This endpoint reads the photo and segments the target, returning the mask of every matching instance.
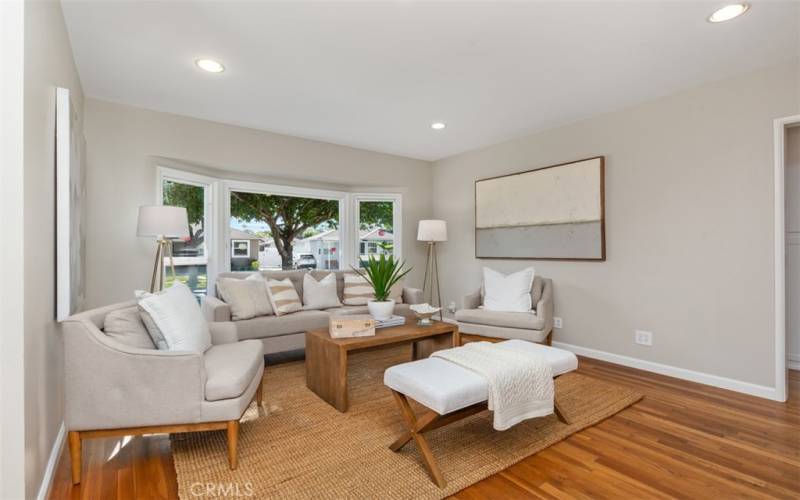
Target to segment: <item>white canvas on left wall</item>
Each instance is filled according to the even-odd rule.
[[[82,161],[83,155],[83,139],[79,135],[75,126],[78,120],[77,112],[71,103],[69,89],[56,88],[56,283],[56,320],[62,321],[78,310],[85,296],[83,278],[83,249],[85,238],[85,229],[82,218],[82,208],[85,186]]]

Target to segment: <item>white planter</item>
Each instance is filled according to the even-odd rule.
[[[394,310],[395,302],[393,299],[386,301],[378,301],[372,300],[368,301],[368,309],[371,316],[378,321],[383,321],[391,318]]]

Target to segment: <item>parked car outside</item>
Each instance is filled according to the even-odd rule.
[[[313,254],[300,254],[298,258],[295,263],[296,269],[317,269],[317,263],[316,259]]]

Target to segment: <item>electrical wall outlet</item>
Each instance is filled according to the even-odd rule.
[[[451,301],[448,306],[448,308],[447,308],[450,313],[455,313],[456,311],[456,303],[453,301]]]
[[[563,324],[562,319],[561,317],[554,317],[554,328],[556,328],[561,329]]]
[[[648,346],[652,346],[653,336],[652,332],[646,331],[636,330],[634,338],[636,344]]]

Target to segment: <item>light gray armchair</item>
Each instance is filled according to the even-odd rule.
[[[229,323],[209,323],[212,345],[205,353],[169,351],[132,347],[106,335],[102,329],[107,315],[115,310],[136,307],[136,302],[132,301],[91,310],[73,316],[64,321],[66,406],[65,424],[68,431],[73,483],[79,483],[81,476],[81,441],[85,438],[227,429],[229,466],[234,470],[237,466],[237,449],[239,420],[254,398],[261,407],[264,364],[260,341],[239,341],[234,327]]]
[[[532,303],[534,307],[530,312],[506,312],[488,311],[481,308],[483,300],[481,289],[462,298],[462,308],[454,314],[458,325],[462,343],[474,340],[496,340],[519,339],[551,345],[552,336],[554,307],[553,302],[553,284],[551,279],[535,276],[531,289]]]

